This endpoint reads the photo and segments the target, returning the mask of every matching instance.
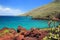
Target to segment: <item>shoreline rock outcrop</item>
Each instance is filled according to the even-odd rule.
[[[4,28],[0,30],[0,40],[54,40],[52,39],[57,40],[59,39],[60,40],[60,25],[59,25],[55,28],[53,28],[49,29],[51,28],[46,28],[46,30],[44,29],[31,28],[30,30],[25,30],[27,29],[20,27],[22,26],[18,26],[17,30],[15,30],[11,28]]]
[[[27,29],[20,27],[22,26],[18,26],[18,27],[17,31],[13,29],[5,28],[4,27],[1,31],[0,29],[0,40],[42,40],[48,33],[49,32],[44,30],[42,31],[41,31],[35,28],[33,28],[30,30],[25,30]]]

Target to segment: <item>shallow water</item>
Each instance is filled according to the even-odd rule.
[[[0,16],[0,29],[4,28],[4,27],[17,29],[18,26],[23,26],[21,27],[25,28],[29,30],[31,28],[47,28],[48,26],[48,21],[50,20],[32,20],[31,17],[19,16]],[[60,23],[60,22],[56,22],[56,26]],[[53,22],[51,25],[52,28],[53,24]]]

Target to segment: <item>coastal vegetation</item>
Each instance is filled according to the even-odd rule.
[[[42,39],[45,40],[60,40],[60,25],[55,28],[52,28],[52,31],[51,29],[47,36],[44,36],[46,37]]]

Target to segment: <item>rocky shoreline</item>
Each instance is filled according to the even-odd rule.
[[[22,26],[18,26],[17,30],[15,30],[11,28],[4,28],[0,30],[0,40],[58,40],[59,39],[60,40],[59,37],[60,39],[60,25],[55,28],[43,28],[45,29],[32,28],[29,30],[25,30],[27,29],[20,27]]]
[[[31,28],[31,30],[26,30],[26,29],[19,26],[18,27],[17,31],[13,29],[5,28],[4,27],[1,31],[0,29],[0,40],[42,40],[48,33],[48,31],[46,30],[42,30],[42,31],[38,29],[34,28]]]
[[[47,18],[32,18],[32,20],[51,20],[60,21],[60,19],[57,18],[53,19]]]

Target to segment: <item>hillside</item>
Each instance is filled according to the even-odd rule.
[[[54,15],[52,16],[56,16],[60,15],[60,1],[58,2],[52,2],[48,4],[43,6],[30,11],[31,12],[28,12],[22,15],[23,16],[32,16],[34,18],[47,18],[49,16]]]

